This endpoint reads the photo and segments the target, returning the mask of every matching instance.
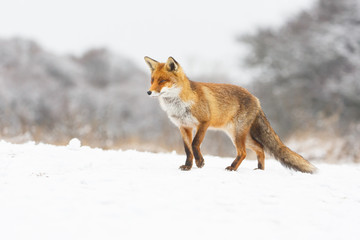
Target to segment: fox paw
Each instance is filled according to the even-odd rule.
[[[180,170],[184,171],[188,171],[191,170],[192,166],[185,165],[181,165],[183,166],[180,166]]]
[[[196,162],[196,166],[199,168],[202,168],[205,164],[203,159],[201,160],[196,161],[198,160],[194,161]]]
[[[254,170],[263,170],[265,169],[259,168],[254,168]]]
[[[236,171],[236,169],[234,168],[235,167],[229,166],[225,168],[225,170],[230,171]]]

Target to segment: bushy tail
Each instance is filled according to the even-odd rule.
[[[250,133],[253,138],[257,141],[263,145],[266,151],[272,153],[276,159],[280,161],[280,163],[286,167],[299,171],[307,173],[312,173],[316,172],[317,168],[298,154],[294,152],[284,145],[279,137],[272,128],[263,111],[261,110],[255,120],[251,128]]]

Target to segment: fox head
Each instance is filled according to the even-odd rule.
[[[153,97],[157,97],[161,96],[164,97],[168,97],[178,95],[181,90],[182,86],[182,82],[184,78],[184,74],[182,68],[174,58],[169,57],[166,63],[160,63],[148,57],[144,58],[150,68],[151,72],[151,86],[147,94]]]

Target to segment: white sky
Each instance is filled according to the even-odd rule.
[[[47,50],[60,54],[80,54],[87,49],[94,47],[105,47],[130,58],[141,67],[146,67],[142,58],[146,55],[164,62],[168,56],[172,56],[182,64],[188,74],[209,73],[218,73],[231,71],[238,63],[240,48],[234,39],[238,34],[255,30],[259,26],[276,26],[280,24],[287,18],[303,9],[310,7],[315,0],[233,0],[211,1],[181,0],[177,1],[165,0],[133,0],[127,1],[117,0],[63,0],[59,1],[43,0],[0,0],[0,37],[27,37],[35,40]]]

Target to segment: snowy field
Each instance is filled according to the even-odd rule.
[[[0,146],[0,239],[8,240],[17,239],[62,239],[211,239],[360,239],[360,165],[351,164],[331,165],[323,163],[314,163],[320,169],[318,174],[312,175],[295,172],[284,168],[273,159],[265,162],[266,171],[253,170],[257,165],[256,161],[244,161],[237,172],[228,172],[223,169],[231,163],[233,159],[205,156],[205,168],[184,172],[177,169],[184,163],[185,157],[175,154],[158,154],[130,151],[107,151],[78,146],[75,141],[64,147],[30,143],[17,145],[1,141]]]

